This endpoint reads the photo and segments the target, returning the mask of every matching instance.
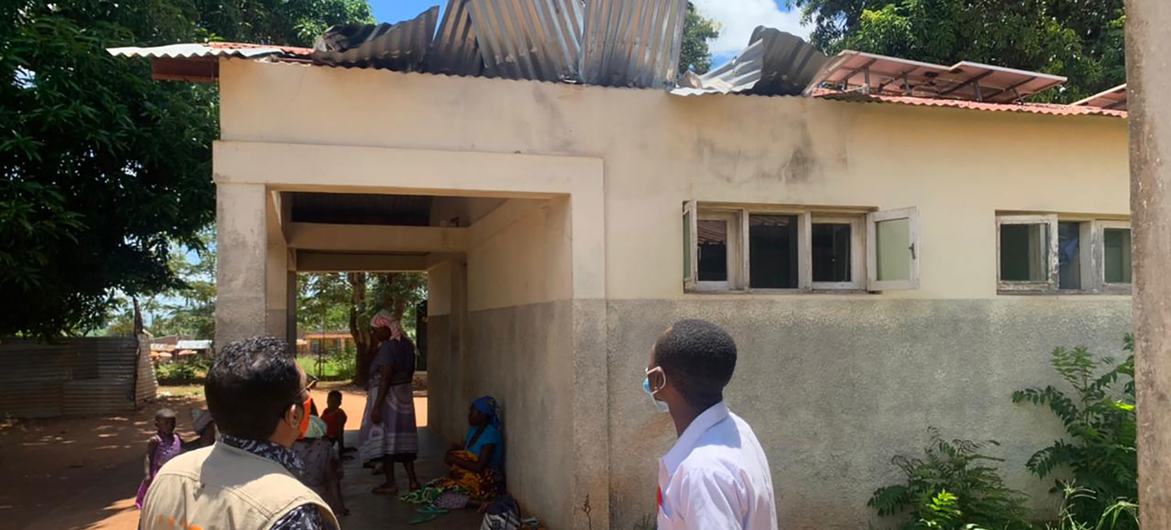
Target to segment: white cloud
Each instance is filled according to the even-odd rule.
[[[807,39],[813,28],[801,25],[801,15],[797,10],[783,11],[774,0],[692,0],[698,10],[704,16],[720,23],[720,36],[709,44],[710,50],[715,57],[737,53],[747,46],[753,30],[760,25],[772,27]]]

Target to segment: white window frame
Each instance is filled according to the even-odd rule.
[[[917,207],[909,207],[900,209],[872,212],[866,216],[866,258],[867,290],[874,291],[918,289],[920,276],[920,261],[922,253],[922,247],[920,239],[919,219]],[[877,277],[877,223],[904,218],[908,220],[911,257],[909,276],[908,280],[892,280],[880,281]]]
[[[863,224],[865,217],[861,216],[854,216],[850,217],[838,215],[819,214],[815,212],[809,215],[809,220],[805,224],[805,240],[808,245],[809,251],[801,254],[807,258],[808,264],[801,264],[801,271],[808,279],[808,284],[814,290],[863,290],[864,284],[866,255],[865,230]],[[851,232],[851,241],[850,250],[851,256],[850,273],[851,281],[845,282],[818,282],[812,280],[812,228],[813,224],[845,224],[850,226]]]
[[[767,294],[791,294],[796,293],[866,291],[875,283],[881,289],[912,289],[918,287],[919,273],[919,233],[917,208],[908,208],[886,212],[867,212],[861,208],[806,208],[798,206],[741,205],[717,203],[702,204],[692,200],[683,202],[682,213],[685,268],[683,272],[683,291],[689,293],[749,292]],[[750,233],[751,215],[776,215],[795,216],[797,220],[798,275],[796,288],[751,288]],[[911,280],[905,281],[874,282],[868,275],[868,268],[874,268],[873,250],[866,241],[873,236],[874,222],[908,217],[913,249]],[[812,282],[812,225],[816,223],[847,224],[851,225],[851,282]],[[728,281],[699,281],[698,221],[711,219],[728,222]],[[876,213],[882,214],[875,218],[871,217]]]
[[[807,292],[809,288],[809,268],[807,263],[809,256],[807,249],[809,244],[808,233],[809,212],[798,209],[775,207],[742,208],[744,243],[743,264],[745,273],[744,288],[751,292],[779,294]],[[750,235],[750,219],[752,215],[781,216],[795,216],[797,220],[797,229],[798,275],[796,288],[751,288]]]
[[[726,222],[727,226],[726,258],[727,276],[726,281],[705,281],[699,280],[698,271],[698,245],[693,245],[696,249],[696,260],[695,290],[703,292],[716,292],[737,290],[742,289],[745,268],[744,264],[746,253],[742,252],[745,237],[743,216],[737,210],[713,209],[697,209],[697,222],[712,220]],[[698,244],[698,230],[695,234],[695,240]]]
[[[1097,265],[1094,270],[1094,275],[1096,282],[1096,287],[1102,292],[1117,294],[1130,294],[1132,287],[1132,283],[1106,283],[1105,276],[1105,242],[1104,233],[1105,229],[1125,229],[1131,231],[1131,240],[1133,246],[1133,232],[1130,221],[1115,221],[1099,220],[1093,222],[1094,238],[1094,260]],[[1131,258],[1133,267],[1133,251]],[[1132,271],[1132,282],[1133,282],[1133,269]]]
[[[1058,285],[1058,235],[1057,230],[1058,216],[1054,214],[1040,215],[998,215],[996,219],[996,262],[995,262],[998,292],[1005,293],[1019,293],[1056,292]],[[1047,225],[1048,262],[1046,266],[1046,278],[1042,281],[1006,281],[1001,278],[1002,265],[1001,240],[1002,225],[1037,225]]]

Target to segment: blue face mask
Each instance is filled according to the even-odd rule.
[[[649,374],[652,372],[657,371],[662,374],[665,382],[665,374],[660,367],[657,367],[646,371],[642,385],[644,392],[651,397],[652,401],[659,412],[664,413],[669,412],[669,408],[666,402],[658,400],[654,395],[655,391],[652,391],[649,380]]]

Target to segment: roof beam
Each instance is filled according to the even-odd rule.
[[[1019,88],[1024,85],[1037,79],[1037,76],[1029,77],[1029,78],[1004,88],[990,94],[984,96],[984,100],[988,100],[998,96],[1006,92],[1012,91],[1015,92]]]
[[[859,73],[866,71],[874,64],[877,62],[878,58],[871,58],[865,63],[861,66],[852,70],[843,78],[842,83],[848,85],[850,79]]]
[[[337,253],[301,250],[296,253],[296,266],[298,272],[401,272],[424,271],[428,268],[428,256],[424,254],[371,254]]]
[[[940,93],[941,96],[945,96],[978,82],[983,79],[994,73],[995,71],[989,70],[969,78],[961,83],[954,86]]]
[[[295,249],[353,253],[374,252],[420,253],[433,252],[461,252],[466,248],[467,228],[457,228],[372,225],[359,225],[292,222],[289,227],[289,237],[288,246]]]

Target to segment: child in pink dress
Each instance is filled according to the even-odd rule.
[[[175,434],[176,416],[174,411],[165,408],[159,410],[155,416],[156,434],[149,439],[146,456],[145,476],[138,489],[135,505],[141,509],[151,482],[161,468],[165,463],[179,454],[181,450],[181,438]]]

